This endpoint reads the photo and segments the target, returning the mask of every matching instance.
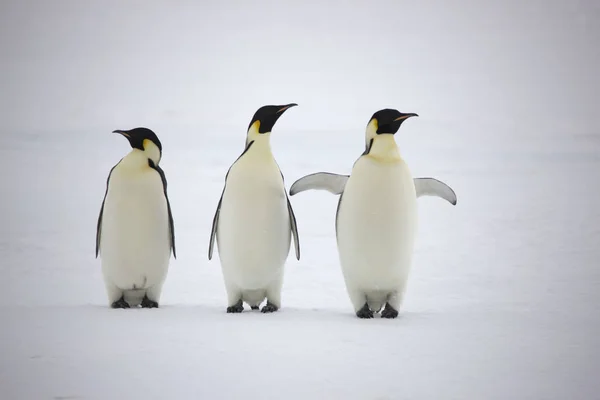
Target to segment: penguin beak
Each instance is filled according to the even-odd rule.
[[[399,117],[394,120],[395,122],[397,121],[404,120],[411,117],[418,117],[418,114],[414,113],[406,113],[408,114],[403,114],[403,115]]]
[[[283,106],[278,110],[277,109],[277,114],[281,114],[282,113],[288,109],[295,106],[298,106],[298,104],[294,103],[290,103],[290,104]]]
[[[126,132],[122,130],[115,130],[111,133],[117,133],[122,135],[126,137],[126,138],[130,138],[130,137],[129,133]]]

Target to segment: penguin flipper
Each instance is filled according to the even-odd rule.
[[[297,260],[301,259],[300,258],[300,250],[299,239],[296,219],[289,198],[286,192],[286,197],[288,210],[289,214],[291,229],[294,242],[295,252]]]
[[[106,198],[108,191],[110,179],[113,171],[119,164],[121,160],[113,166],[109,172],[106,182],[106,187],[104,197],[101,206],[99,214],[97,223],[96,242],[96,248],[95,255],[97,259],[100,249],[100,245],[102,225],[103,210],[104,208]]]
[[[225,187],[224,187],[220,198],[217,207],[213,220],[211,231],[211,235],[210,237],[209,244],[208,259],[211,260],[214,248],[214,242],[215,242],[219,216],[223,197],[225,191]],[[226,186],[227,179],[230,171],[233,166],[251,147],[255,141],[251,141],[246,144],[244,150],[240,155],[229,168],[225,176],[225,184]]]
[[[295,181],[290,190],[290,196],[308,190],[325,190],[335,195],[341,194],[344,190],[347,181],[350,175],[343,175],[325,172],[320,172],[308,175],[307,175]]]
[[[342,194],[345,188],[349,175],[343,175],[325,172],[320,172],[308,175],[299,179],[291,186],[290,191],[291,196],[307,190],[326,190],[335,195]],[[443,182],[433,178],[415,178],[414,181],[417,197],[426,196],[432,196],[444,199],[454,205],[457,205],[457,198],[453,189]]]
[[[223,191],[219,200],[216,211],[214,216],[211,230],[211,234],[209,242],[208,259],[211,260],[213,252],[217,229],[219,216],[221,207],[224,190]]]
[[[284,187],[284,193],[286,198],[288,211],[289,214],[290,224],[292,235],[294,242],[295,252],[297,260],[301,259],[300,258],[300,252],[299,237],[297,227],[297,223],[293,209],[287,193],[285,190],[285,178],[283,174],[280,169],[280,173]]]
[[[163,186],[163,190],[164,194],[167,204],[168,215],[170,234],[171,250],[172,248],[174,258],[176,258],[175,238],[174,231],[174,223],[169,200],[167,193],[167,182],[165,174],[163,170],[151,160],[149,158],[149,166],[158,172],[161,178]]]
[[[428,196],[439,197],[446,200],[453,205],[457,205],[457,197],[455,193],[452,188],[443,182],[433,178],[415,178],[414,181],[416,192],[417,198],[423,196]]]

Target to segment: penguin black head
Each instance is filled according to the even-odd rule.
[[[248,132],[254,124],[257,124],[257,131],[259,134],[270,133],[274,125],[281,115],[288,109],[298,105],[294,103],[291,103],[286,105],[267,105],[260,108],[256,111],[248,127]]]
[[[401,124],[407,119],[411,117],[418,116],[418,114],[414,113],[402,113],[394,109],[383,109],[374,113],[369,122],[374,124],[374,128],[376,128],[376,134],[395,134],[398,130]]]
[[[154,144],[158,149],[162,151],[162,146],[160,141],[155,133],[151,130],[147,128],[142,127],[138,127],[130,130],[114,130],[113,133],[118,133],[122,135],[127,138],[132,148],[138,149],[144,151],[144,143],[147,139]]]
[[[118,133],[127,138],[132,148],[140,150],[148,153],[148,158],[152,160],[156,165],[159,162],[162,154],[162,145],[156,134],[150,129],[142,127],[138,127],[130,130],[114,130],[113,133]]]

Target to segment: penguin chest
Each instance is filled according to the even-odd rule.
[[[396,286],[405,279],[409,269],[411,260],[417,221],[416,196],[413,180],[407,165],[401,160],[394,163],[382,163],[365,158],[357,162],[348,181],[340,203],[336,225],[339,255],[345,277],[367,287],[383,289]]]
[[[164,278],[170,254],[170,248],[167,204],[159,174],[150,168],[132,171],[115,168],[111,177],[105,202],[102,220],[101,243],[101,253],[103,270],[120,288],[130,288],[134,285],[138,288],[148,287]]]
[[[219,255],[225,276],[234,280],[238,286],[248,288],[261,287],[279,276],[289,252],[291,236],[290,224],[284,185],[278,166],[274,162],[254,162],[242,158],[229,172],[222,200],[217,231],[217,240]]]

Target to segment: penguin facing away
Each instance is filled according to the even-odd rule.
[[[339,258],[348,294],[358,318],[371,318],[384,307],[381,318],[396,318],[402,302],[411,265],[417,226],[417,198],[423,196],[439,196],[455,206],[458,201],[454,192],[447,184],[433,178],[419,178],[413,179],[409,168],[401,156],[393,136],[406,119],[419,115],[412,113],[402,113],[393,109],[384,109],[375,112],[367,124],[365,136],[365,151],[355,162],[350,175],[341,175],[323,172],[308,175],[297,180],[290,188],[290,196],[308,190],[325,190],[340,196],[336,214],[336,235]]]
[[[257,310],[266,297],[267,303],[260,309],[264,313],[276,312],[281,306],[281,294],[284,272],[284,266],[290,250],[290,244],[293,237],[296,258],[300,260],[300,251],[298,234],[295,216],[285,188],[284,178],[272,153],[270,143],[270,137],[273,126],[285,111],[298,104],[293,103],[285,105],[266,105],[257,110],[248,126],[245,147],[242,153],[230,167],[226,174],[224,187],[214,216],[209,244],[208,257],[211,261],[216,240],[228,300],[226,313],[239,313],[243,311],[243,302],[247,303],[253,310]]]
[[[109,303],[112,308],[128,308],[140,305],[144,308],[158,308],[162,289],[167,275],[171,250],[176,259],[174,227],[170,204],[167,194],[167,182],[164,171],[158,166],[162,156],[162,146],[160,140],[152,130],[141,127],[129,130],[118,130],[112,131],[125,137],[130,143],[132,150],[111,169],[107,178],[105,194],[98,218],[96,238],[96,258],[100,255],[103,275]]]

